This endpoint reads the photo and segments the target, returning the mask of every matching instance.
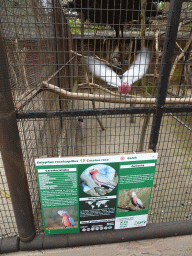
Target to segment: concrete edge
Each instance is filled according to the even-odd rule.
[[[161,223],[149,224],[145,227],[134,228],[128,229],[108,231],[103,231],[80,233],[75,234],[55,235],[46,236],[44,235],[36,235],[32,241],[25,243],[20,241],[19,237],[16,237],[0,239],[0,253],[4,253],[20,251],[41,250],[46,249],[61,248],[92,245],[99,244],[115,243],[147,239],[159,238],[175,236],[189,235],[192,234],[192,220],[186,220],[188,221],[171,222]]]

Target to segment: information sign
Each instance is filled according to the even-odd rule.
[[[40,194],[41,206],[45,233],[46,235],[85,232],[91,232],[101,230],[109,230],[141,227],[146,225],[156,165],[158,153],[143,153],[143,154],[99,156],[71,157],[49,158],[41,158],[35,160]]]

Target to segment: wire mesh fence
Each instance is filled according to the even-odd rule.
[[[0,11],[1,30],[6,48],[6,53],[13,99],[17,115],[17,119],[35,223],[37,233],[43,233],[43,226],[34,158],[49,157],[128,153],[139,152],[148,150],[151,131],[153,112],[149,110],[155,105],[158,88],[159,74],[163,51],[170,2],[132,1],[110,1],[78,0],[67,3],[67,1],[52,0],[14,1],[1,1]],[[192,182],[191,169],[192,155],[191,151],[192,143],[192,116],[190,111],[183,112],[184,105],[191,103],[191,39],[191,12],[192,4],[184,1],[182,9],[173,59],[169,80],[167,93],[166,106],[180,107],[180,111],[169,111],[163,115],[157,148],[158,155],[158,161],[153,188],[148,223],[156,223],[192,219]],[[16,223],[8,187],[3,163],[0,157],[0,205],[1,237],[18,235]],[[131,89],[123,94],[118,83],[123,81],[123,76],[127,71],[133,82],[129,84]],[[98,111],[97,114],[90,114],[89,110]],[[116,82],[110,82],[111,75]],[[144,75],[139,73],[144,68]],[[103,69],[103,73],[95,71]]]

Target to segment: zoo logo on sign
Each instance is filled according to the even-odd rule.
[[[146,223],[146,221],[136,221],[135,220],[134,225],[138,226],[142,225]]]

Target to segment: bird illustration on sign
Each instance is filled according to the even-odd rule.
[[[97,186],[98,185],[99,187],[103,187],[108,189],[112,188],[110,189],[114,189],[116,185],[106,176],[98,171],[98,170],[93,168],[93,170],[92,168],[89,172],[91,176],[91,177]]]
[[[118,201],[118,212],[134,211],[138,211],[147,210],[149,207],[151,191],[151,187],[146,187],[142,188],[126,189],[123,189],[119,190]]]
[[[96,196],[104,195],[111,192],[117,185],[118,179],[118,177],[116,171],[112,167],[107,165],[102,164],[100,165],[94,165],[89,167],[81,174],[80,179],[80,184],[84,192],[91,195]]]
[[[138,198],[135,192],[132,192],[132,203],[135,207],[139,207],[141,209],[145,209],[145,207],[142,202],[141,199]]]
[[[72,217],[69,216],[68,212],[63,210],[59,210],[58,213],[62,218],[62,222],[65,228],[70,227],[76,226],[75,225],[75,223]]]

